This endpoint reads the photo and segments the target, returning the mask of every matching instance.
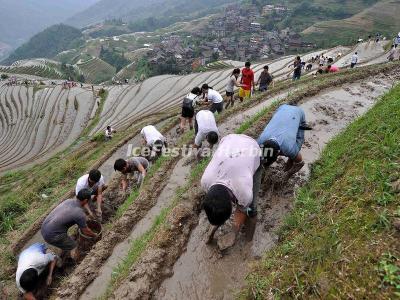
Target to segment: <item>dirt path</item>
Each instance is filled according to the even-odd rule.
[[[390,79],[381,76],[376,79],[371,79],[362,83],[357,83],[334,89],[312,98],[300,105],[305,111],[308,121],[314,125],[314,130],[306,135],[306,143],[302,150],[305,160],[307,164],[302,173],[290,180],[289,184],[282,189],[276,186],[273,178],[279,178],[279,164],[269,170],[268,175],[269,180],[263,183],[263,189],[260,193],[259,210],[259,219],[253,243],[245,243],[243,237],[236,246],[221,257],[215,246],[205,246],[205,233],[209,230],[209,225],[204,214],[200,215],[199,225],[193,231],[187,245],[187,249],[175,264],[172,271],[173,275],[164,281],[161,286],[152,296],[156,299],[232,299],[236,291],[241,288],[248,270],[248,264],[259,257],[276,243],[277,239],[275,232],[285,214],[290,210],[295,192],[302,183],[306,180],[310,165],[318,158],[326,143],[357,117],[367,111],[374,103],[378,97],[390,89],[393,83]],[[127,286],[121,285],[120,291],[117,291],[116,295],[122,295]],[[262,128],[254,128],[254,132],[260,132]]]

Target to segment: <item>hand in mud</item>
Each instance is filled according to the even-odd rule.
[[[101,209],[96,209],[96,217],[99,222],[103,221],[102,220],[102,213]]]
[[[46,285],[49,286],[51,285],[52,281],[52,276],[48,276],[46,280]]]
[[[233,231],[227,234],[226,234],[218,239],[217,243],[220,251],[223,251],[234,246],[234,245],[236,241],[236,233]]]
[[[206,244],[211,244],[214,238],[214,236],[219,227],[217,226],[213,226],[213,228],[209,231],[207,239]]]

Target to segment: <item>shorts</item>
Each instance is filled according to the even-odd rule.
[[[354,68],[355,67],[356,63],[351,63],[351,66],[349,67]]]
[[[76,248],[77,246],[77,242],[70,238],[67,233],[62,233],[64,234],[60,234],[50,239],[45,239],[45,241],[49,244],[58,248],[64,251],[70,251]]]
[[[210,111],[213,113],[217,112],[220,113],[223,111],[224,105],[223,107],[223,102],[219,102],[221,103],[212,103],[211,108],[210,106]]]
[[[234,94],[234,92],[230,92],[226,91],[226,96],[228,97],[232,97]]]
[[[259,89],[260,92],[264,92],[268,90],[268,85],[266,84],[260,84]]]
[[[184,107],[182,107],[182,112],[181,116],[184,118],[193,118],[194,116],[194,112],[195,114],[194,108]]]
[[[251,90],[246,90],[242,88],[240,88],[239,91],[239,97],[242,98],[250,98],[251,94]]]

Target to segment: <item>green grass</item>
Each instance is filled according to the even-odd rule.
[[[398,233],[392,226],[393,220],[399,216],[399,194],[392,189],[392,182],[399,179],[400,163],[400,128],[398,122],[400,111],[400,85],[398,85],[364,116],[354,122],[347,129],[328,144],[320,159],[313,167],[309,183],[301,189],[295,200],[293,211],[288,215],[280,232],[280,244],[258,263],[248,277],[248,287],[243,293],[243,298],[265,299],[271,292],[275,299],[300,298],[342,299],[351,297],[357,299],[393,299],[400,296],[400,252],[398,246]]]

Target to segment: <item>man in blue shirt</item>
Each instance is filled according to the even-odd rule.
[[[300,108],[295,106],[285,104],[279,107],[273,117],[270,121],[257,141],[263,150],[263,155],[264,165],[269,166],[276,161],[279,155],[285,156],[289,158],[285,167],[285,171],[287,172],[286,178],[288,178],[300,170],[305,165],[300,152],[302,145],[304,142],[304,130],[310,129],[306,123],[304,111]]]

